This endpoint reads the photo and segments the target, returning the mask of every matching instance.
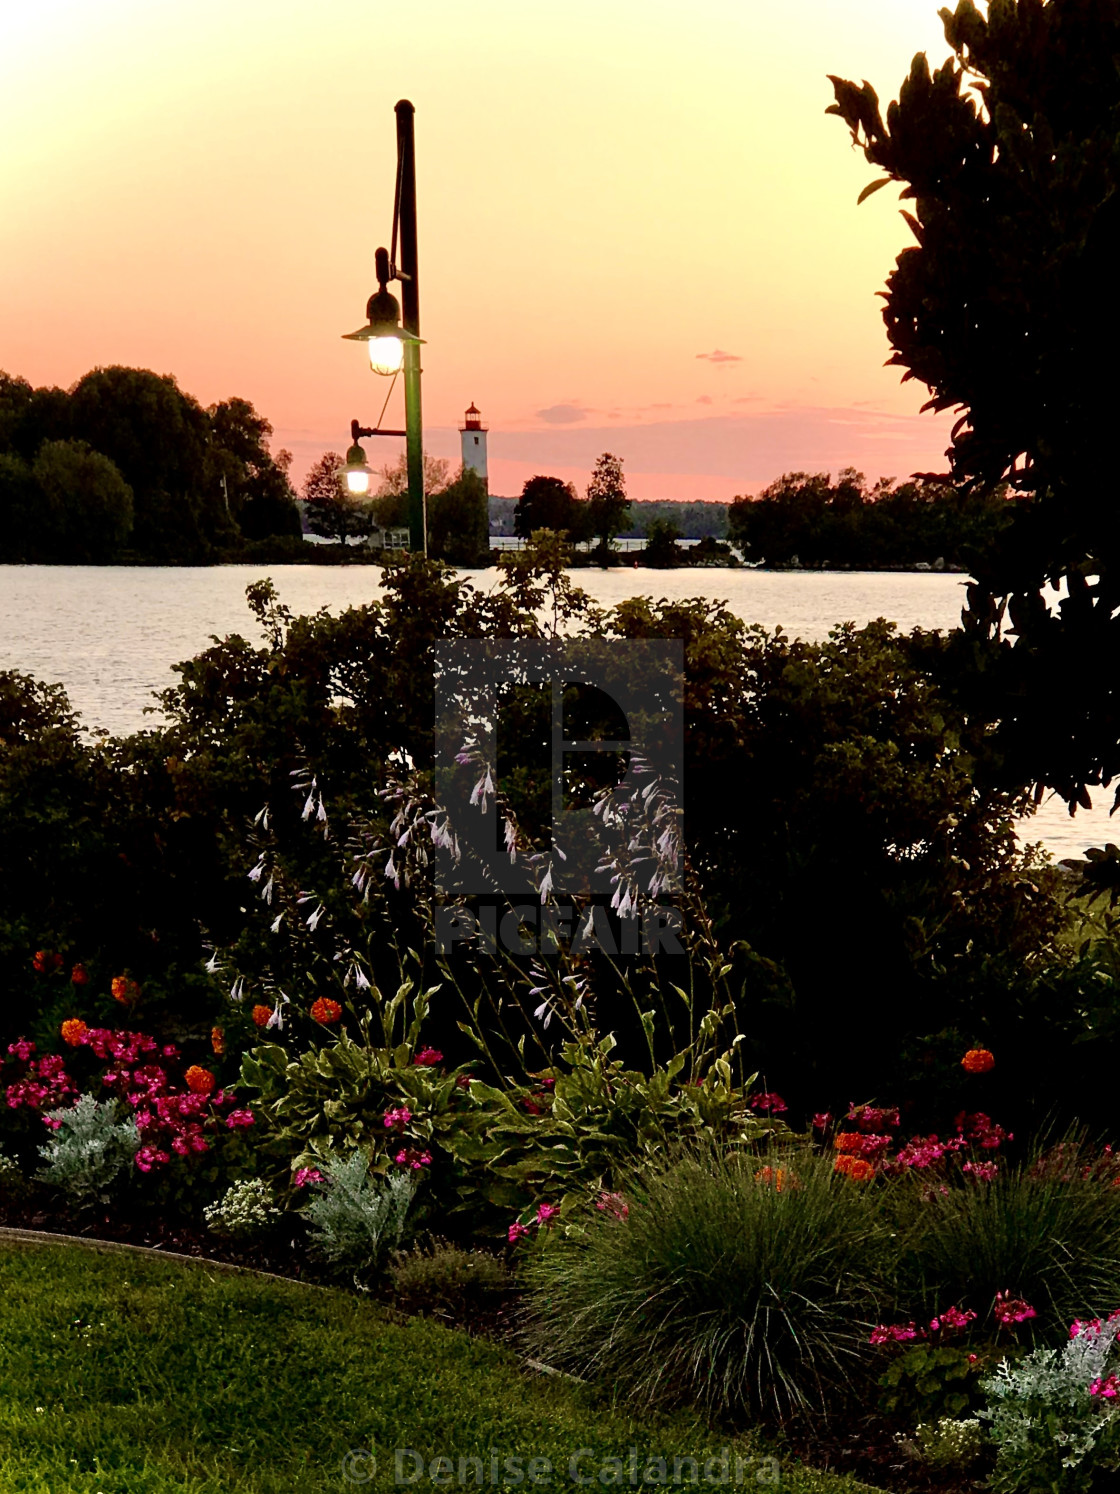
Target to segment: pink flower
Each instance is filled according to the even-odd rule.
[[[962,1171],[971,1176],[973,1180],[980,1182],[992,1182],[998,1174],[998,1164],[994,1162],[978,1162],[966,1161],[963,1165]]]
[[[890,1325],[880,1325],[874,1329],[869,1339],[869,1343],[874,1346],[880,1346],[892,1342],[899,1343],[911,1341],[923,1336],[922,1331],[918,1329],[914,1323]]]
[[[833,1119],[830,1112],[822,1112],[814,1115],[812,1119],[812,1125],[814,1129],[822,1130],[826,1129]]]
[[[516,1221],[509,1226],[508,1233],[508,1242],[512,1245],[516,1244],[520,1239],[528,1236],[530,1232],[527,1226],[519,1221]]]
[[[383,1123],[386,1129],[401,1130],[408,1125],[412,1118],[411,1112],[405,1107],[387,1110],[383,1117]]]
[[[859,1129],[871,1132],[881,1131],[884,1127],[895,1128],[899,1123],[899,1112],[897,1107],[887,1108],[875,1108],[866,1105],[860,1106],[852,1105],[849,1110],[847,1119],[856,1123]]]
[[[1090,1383],[1089,1392],[1091,1396],[1107,1399],[1115,1399],[1120,1393],[1120,1381],[1116,1374],[1111,1374],[1104,1378],[1097,1378]]]
[[[26,1062],[35,1051],[35,1043],[25,1039],[19,1039],[8,1046],[8,1053]]]
[[[254,1125],[254,1117],[251,1111],[247,1109],[238,1109],[230,1112],[226,1119],[226,1126],[231,1129],[246,1127]]]
[[[321,1171],[316,1168],[304,1167],[297,1170],[293,1178],[293,1187],[302,1188],[315,1184],[324,1182],[324,1176]]]
[[[762,1092],[751,1097],[749,1104],[753,1110],[771,1114],[778,1114],[786,1112],[789,1107],[780,1095],[775,1092]]]
[[[1022,1322],[1037,1316],[1036,1311],[1023,1299],[1010,1298],[1006,1292],[999,1292],[993,1308],[993,1313],[1000,1325],[1005,1326]]]
[[[424,1047],[415,1054],[413,1061],[414,1065],[425,1066],[435,1066],[442,1062],[444,1057],[442,1052],[431,1047]]]
[[[602,1192],[596,1203],[596,1209],[610,1214],[615,1218],[621,1220],[628,1218],[629,1207],[622,1195],[616,1192]]]
[[[976,1316],[975,1312],[971,1310],[962,1311],[954,1305],[944,1311],[940,1317],[940,1327],[946,1331],[955,1331],[965,1329]]]
[[[559,1206],[543,1203],[538,1206],[537,1215],[538,1222],[543,1225],[548,1225],[560,1212]]]

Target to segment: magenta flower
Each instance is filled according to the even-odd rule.
[[[405,1107],[387,1110],[384,1115],[383,1122],[386,1129],[401,1130],[408,1125],[412,1118],[411,1112]]]
[[[780,1095],[775,1092],[764,1092],[752,1096],[749,1102],[751,1108],[756,1111],[772,1114],[778,1114],[786,1112],[789,1107]]]
[[[978,1162],[966,1161],[963,1165],[962,1171],[970,1175],[973,1180],[980,1182],[992,1182],[998,1174],[998,1164],[994,1162]]]
[[[832,1120],[832,1115],[828,1112],[822,1112],[814,1115],[812,1119],[812,1125],[814,1129],[822,1130],[826,1129]]]
[[[25,1039],[19,1039],[8,1046],[8,1053],[13,1056],[26,1062],[35,1051],[35,1043]]]
[[[247,1109],[238,1109],[230,1112],[226,1119],[226,1126],[232,1129],[250,1126],[254,1124],[254,1117],[251,1111]]]
[[[1016,1324],[1037,1316],[1036,1311],[1024,1299],[1010,1298],[1006,1292],[999,1292],[992,1311],[1001,1327]]]
[[[1120,1381],[1116,1374],[1111,1374],[1104,1378],[1097,1378],[1090,1383],[1089,1392],[1091,1396],[1109,1400],[1117,1398],[1120,1393]]]
[[[543,1225],[548,1225],[560,1212],[559,1206],[543,1203],[538,1206],[537,1215],[538,1222]]]
[[[516,1244],[520,1239],[528,1236],[530,1232],[527,1226],[519,1221],[516,1221],[509,1226],[508,1233],[508,1242],[512,1245]]]
[[[922,1336],[922,1331],[916,1328],[915,1323],[911,1322],[907,1324],[880,1325],[873,1330],[868,1342],[873,1346],[881,1346],[890,1342],[899,1343],[915,1340]]]
[[[442,1062],[444,1057],[442,1052],[431,1047],[424,1047],[417,1052],[413,1059],[414,1065],[425,1066],[435,1066]]]
[[[300,1188],[324,1182],[324,1175],[316,1168],[309,1168],[305,1167],[297,1170],[293,1178],[293,1187]]]
[[[940,1326],[942,1330],[949,1331],[963,1330],[976,1316],[975,1312],[971,1310],[963,1311],[955,1306],[951,1306],[940,1315]]]

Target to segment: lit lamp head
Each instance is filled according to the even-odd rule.
[[[356,340],[367,344],[371,367],[374,372],[384,376],[392,376],[399,372],[403,363],[405,343],[421,343],[421,339],[403,329],[400,324],[400,307],[398,301],[387,289],[390,272],[387,250],[380,248],[376,252],[376,267],[379,289],[368,301],[366,311],[367,325],[343,336],[348,340]]]
[[[369,493],[372,470],[367,463],[365,451],[361,445],[355,442],[349,449],[346,456],[345,477],[347,488],[351,494],[360,496]]]

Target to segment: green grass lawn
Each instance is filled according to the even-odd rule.
[[[245,1494],[478,1486],[475,1465],[459,1458],[478,1458],[482,1487],[634,1487],[665,1458],[666,1483],[674,1487],[674,1458],[697,1459],[702,1488],[706,1461],[728,1447],[726,1486],[804,1494],[853,1494],[865,1485],[768,1458],[761,1440],[721,1436],[689,1416],[637,1416],[576,1383],[526,1371],[512,1352],[422,1320],[396,1321],[374,1304],[332,1292],[189,1264],[68,1246],[0,1244],[0,1489],[5,1494]],[[679,1486],[689,1487],[692,1467],[679,1464]]]

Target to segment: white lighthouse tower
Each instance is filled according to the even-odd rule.
[[[465,424],[460,428],[462,461],[463,466],[475,472],[488,487],[487,446],[487,429],[481,422],[481,414],[472,401],[465,414]]]

